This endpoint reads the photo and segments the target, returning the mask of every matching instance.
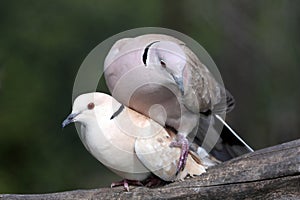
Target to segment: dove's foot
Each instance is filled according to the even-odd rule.
[[[177,171],[176,174],[177,174],[182,170],[184,169],[188,155],[189,149],[189,143],[185,136],[183,134],[179,133],[176,136],[176,141],[171,142],[170,147],[179,147],[181,148],[181,152],[179,160],[177,167]]]
[[[135,180],[122,179],[124,180],[117,182],[113,182],[111,185],[111,187],[123,186],[126,191],[129,191],[129,185],[142,186],[144,185],[139,181]]]
[[[144,181],[143,182],[146,187],[155,187],[160,186],[165,184],[167,183],[158,177],[153,175],[151,176]]]

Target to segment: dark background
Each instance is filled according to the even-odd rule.
[[[211,1],[181,0],[124,1],[118,0],[75,0],[53,1],[47,0],[35,1],[31,0],[23,1],[12,0],[0,2],[0,166],[0,193],[40,193],[83,188],[95,188],[109,185],[111,181],[116,181],[120,179],[105,168],[86,151],[72,125],[62,131],[61,122],[71,110],[72,87],[77,71],[86,55],[97,45],[108,37],[131,28],[154,26],[173,29],[188,35],[200,43],[210,54],[219,68],[226,86],[234,96],[237,102],[235,110],[227,116],[228,121],[253,148],[258,149],[299,138],[300,120],[300,92],[299,88],[300,62],[300,23],[300,6],[298,1],[286,0]]]

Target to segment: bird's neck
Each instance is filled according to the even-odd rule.
[[[92,152],[95,147],[98,148],[106,148],[107,144],[103,141],[105,141],[105,137],[103,131],[104,131],[100,124],[99,124],[97,120],[89,120],[89,122],[87,123],[82,123],[81,125],[81,129],[79,133],[79,136],[87,150],[93,154]]]

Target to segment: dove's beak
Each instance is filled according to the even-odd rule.
[[[170,75],[172,76],[180,91],[183,96],[184,94],[183,79],[182,77],[178,77],[172,74]]]
[[[75,122],[75,117],[79,115],[81,113],[72,113],[62,122],[62,126],[63,128],[69,124]]]

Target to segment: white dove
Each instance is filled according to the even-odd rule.
[[[118,41],[111,48],[104,62],[104,73],[107,85],[113,97],[125,105],[145,115],[150,117],[162,125],[171,127],[178,131],[176,140],[170,146],[180,146],[182,149],[178,168],[183,169],[188,149],[188,143],[187,136],[193,137],[197,134],[195,140],[200,146],[204,142],[203,146],[209,146],[208,150],[212,149],[211,154],[223,161],[247,152],[253,151],[225,122],[220,116],[229,111],[234,107],[234,99],[224,87],[217,82],[205,65],[203,65],[196,55],[181,41],[171,36],[159,34],[149,34],[139,36],[135,38],[125,38]],[[225,127],[220,141],[218,139],[218,134],[215,129],[210,127],[215,121],[215,116]],[[205,138],[206,131],[210,137]]]
[[[180,148],[170,148],[169,146],[175,136],[171,131],[166,129],[151,119],[135,111],[124,106],[107,94],[94,92],[80,95],[74,100],[72,113],[61,123],[63,127],[73,122],[77,122],[81,125],[79,135],[86,149],[99,161],[115,173],[124,178],[122,182],[114,183],[111,186],[123,185],[126,190],[130,190],[128,184],[138,184],[150,177],[152,173],[158,177],[165,181],[174,181],[179,179],[183,179],[187,176],[199,175],[204,172],[207,166],[213,165],[218,161],[211,159],[207,156],[200,160],[197,155],[190,151],[187,158],[186,166],[183,171],[177,171],[177,165],[180,152]]]

